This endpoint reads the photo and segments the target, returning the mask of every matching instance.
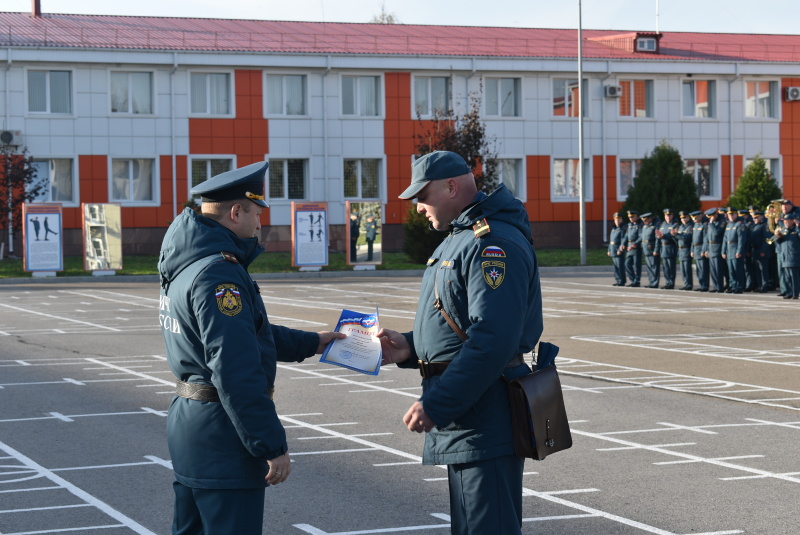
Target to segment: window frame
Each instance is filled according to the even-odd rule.
[[[108,112],[110,116],[115,117],[125,116],[128,117],[152,117],[156,115],[156,103],[157,101],[155,89],[156,83],[156,71],[145,69],[116,69],[108,69]],[[131,91],[131,73],[145,73],[150,74],[150,98],[151,110],[146,113],[137,113],[131,110],[132,106]],[[128,111],[113,111],[113,101],[112,80],[114,74],[128,74]]]
[[[746,121],[779,121],[781,117],[781,85],[779,80],[773,79],[745,79],[743,82],[743,98],[744,110],[743,114]],[[769,84],[769,97],[771,100],[771,115],[764,116],[757,113],[760,108],[757,95],[754,108],[757,114],[751,115],[748,114],[748,83],[765,84]]]
[[[781,155],[775,156],[769,156],[760,155],[761,158],[767,162],[767,166],[772,178],[774,179],[777,185],[783,189],[783,164]],[[756,156],[749,158],[744,158],[742,170],[744,172],[748,164],[755,160]],[[777,167],[777,172],[775,172],[775,167]]]
[[[159,157],[150,155],[144,156],[133,155],[131,156],[108,156],[108,195],[109,203],[116,203],[124,207],[157,207],[161,205],[160,198],[160,182]],[[114,184],[113,168],[114,162],[119,160],[131,161],[136,160],[148,160],[153,162],[152,167],[151,185],[152,189],[152,198],[149,200],[138,200],[118,199],[113,196]],[[131,181],[130,175],[127,180]]]
[[[384,156],[377,156],[373,157],[366,155],[362,156],[343,157],[341,160],[342,178],[342,198],[347,201],[366,202],[381,201],[386,190],[386,162]],[[377,179],[377,195],[374,197],[363,197],[363,175],[361,171],[361,165],[364,160],[370,160],[378,162],[377,167],[378,176]],[[345,166],[348,161],[359,161],[359,169],[357,185],[357,196],[347,196],[345,190]]]
[[[617,117],[621,120],[626,121],[630,120],[635,121],[655,120],[655,80],[651,78],[626,78],[617,80],[617,84],[622,87],[622,95],[620,96],[617,108]],[[636,92],[635,90],[637,82],[645,82],[645,110],[648,114],[644,116],[637,116],[635,112],[637,111],[636,104]],[[628,100],[628,105],[631,113],[628,115],[623,115],[621,111],[626,96]],[[626,83],[630,89],[626,91]]]
[[[230,154],[215,154],[209,155],[191,154],[187,159],[187,197],[190,201],[194,201],[196,205],[200,205],[200,196],[192,196],[191,191],[193,187],[193,163],[196,161],[206,161],[209,174],[208,178],[212,178],[210,164],[210,160],[229,160],[231,165],[230,168],[232,170],[237,168],[236,155]]]
[[[507,120],[512,119],[521,119],[524,117],[523,108],[523,78],[520,76],[484,76],[482,80],[483,82],[483,107],[485,116],[488,118]],[[513,115],[504,115],[499,97],[501,90],[500,84],[504,80],[512,80],[514,91],[514,106],[517,112]],[[490,81],[497,81],[498,106],[497,110],[489,110],[489,106],[490,100],[488,94]]]
[[[505,155],[496,157],[498,174],[500,179],[500,183],[507,184],[503,179],[501,162],[507,161],[511,161],[515,162],[516,173],[514,189],[509,188],[513,193],[516,198],[523,202],[525,202],[527,198],[527,184],[525,166],[525,156],[513,156]]]
[[[27,116],[40,117],[47,116],[50,118],[73,118],[77,116],[75,111],[76,101],[75,68],[49,67],[45,67],[31,66],[24,69],[25,105],[25,112]],[[50,74],[53,72],[68,72],[70,81],[69,98],[70,112],[52,112],[52,107],[50,87]],[[47,72],[47,78],[45,91],[46,95],[46,111],[32,111],[30,108],[30,72]]]
[[[556,175],[555,171],[556,167],[556,162],[561,161],[577,161],[578,157],[562,157],[552,156],[550,164],[550,200],[554,203],[575,203],[580,202],[579,196],[556,196],[556,185],[555,181]],[[584,157],[584,176],[585,195],[584,202],[593,202],[593,185],[591,165],[592,161],[591,157]],[[572,179],[576,181],[576,176]]]
[[[555,81],[561,81],[568,82],[565,86],[565,94],[561,96],[567,99],[567,95],[566,90],[569,86],[569,82],[578,78],[558,76],[554,76],[550,78],[550,118],[556,120],[562,120],[577,121],[579,115],[570,115],[566,113],[563,115],[555,115],[555,102],[556,98],[555,91]],[[583,77],[584,89],[581,93],[581,106],[584,119],[589,119],[589,114],[590,98],[589,93],[591,79]],[[565,110],[568,109],[565,105]]]
[[[235,72],[231,69],[191,69],[187,71],[187,92],[188,116],[194,118],[198,117],[203,118],[235,118],[236,108],[235,79]],[[192,80],[193,75],[202,74],[206,75],[215,74],[224,74],[228,76],[228,84],[227,84],[229,103],[229,111],[226,113],[211,113],[210,108],[211,98],[207,91],[206,100],[206,112],[196,112],[192,110],[192,93],[193,89]],[[206,89],[208,89],[208,79],[206,79]]]
[[[442,112],[442,116],[447,115],[452,109],[452,76],[446,75],[427,75],[416,75],[412,76],[411,89],[411,112],[412,118],[429,119],[434,118],[433,101],[434,103],[432,84],[432,79],[444,79],[446,84],[445,95],[445,108]],[[428,106],[424,113],[419,113],[417,103],[417,81],[423,79],[427,80],[426,89]]]
[[[267,158],[269,162],[269,169],[266,176],[266,189],[270,205],[274,200],[278,204],[295,202],[308,200],[310,169],[310,157],[298,157],[271,155]],[[303,164],[303,196],[294,198],[289,197],[289,185],[288,166],[290,161],[301,161]],[[272,196],[271,183],[271,172],[274,168],[274,161],[279,161],[283,162],[283,171],[282,182],[284,193],[281,197]]]
[[[266,71],[263,78],[264,96],[264,116],[278,118],[306,118],[310,117],[309,88],[309,77],[308,73],[304,73],[277,71]],[[298,76],[303,78],[303,113],[299,114],[293,114],[287,113],[287,101],[286,76]],[[269,110],[269,102],[270,96],[268,77],[281,77],[281,112],[277,113]]]
[[[681,80],[681,120],[688,121],[714,121],[719,120],[719,111],[717,91],[717,80],[708,78],[697,79],[691,78],[686,78]],[[709,113],[707,116],[697,115],[698,108],[697,101],[697,82],[702,82],[709,83]],[[693,105],[694,113],[691,115],[685,115],[687,105],[685,91],[685,84],[692,83],[694,99]]]
[[[383,73],[378,73],[372,74],[362,73],[342,72],[339,77],[339,111],[341,119],[370,120],[382,120],[385,116],[385,107],[384,103],[385,97],[385,86]],[[359,81],[363,78],[375,78],[377,90],[376,100],[377,112],[375,115],[363,115],[361,112],[361,84],[357,82],[355,85],[356,92],[354,96],[354,104],[356,107],[356,112],[352,114],[346,114],[344,108],[345,103],[344,94],[344,82],[346,78],[354,78]]]
[[[631,177],[630,186],[631,188],[635,183],[635,179],[638,172],[638,168],[643,160],[641,157],[617,157],[616,193],[618,201],[626,201],[628,196],[627,192],[623,193],[621,189],[622,185],[621,179],[622,177],[622,166],[623,162],[633,162],[634,170]]]
[[[706,160],[710,162],[711,169],[709,171],[711,175],[710,180],[711,191],[709,195],[702,195],[698,190],[698,195],[701,201],[721,200],[722,197],[721,168],[720,158],[690,157],[683,157],[683,167],[685,172],[689,173],[689,162],[696,162]],[[696,187],[699,186],[697,179],[697,167],[695,164],[695,170],[691,174]]]
[[[57,200],[52,200],[52,180],[48,181],[50,185],[47,189],[47,194],[45,199],[34,199],[31,204],[59,203],[64,207],[80,207],[80,183],[78,169],[78,158],[73,156],[46,156],[33,158],[34,163],[50,162],[53,160],[67,160],[71,162],[71,175],[72,197],[69,201]],[[37,179],[40,178],[37,170]]]

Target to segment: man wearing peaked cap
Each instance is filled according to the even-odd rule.
[[[706,242],[707,223],[704,219],[704,215],[701,211],[696,211],[691,213],[694,222],[692,229],[692,242],[691,256],[695,262],[698,286],[694,291],[706,292],[709,288],[709,261],[705,252]]]
[[[629,221],[625,238],[626,247],[625,262],[625,268],[627,277],[630,281],[627,286],[634,287],[639,287],[642,267],[642,258],[641,235],[642,223],[640,219],[638,211],[630,209],[627,213]]]
[[[614,222],[614,226],[610,232],[608,248],[608,256],[611,257],[614,271],[615,282],[612,286],[624,286],[626,282],[626,277],[624,261],[625,257],[627,227],[623,221],[622,212],[613,212],[612,217]]]
[[[769,265],[772,254],[772,248],[766,240],[770,236],[766,219],[763,211],[754,209],[752,213],[754,218],[754,222],[750,235],[750,249],[754,270],[754,290],[765,294],[770,288],[770,282]]]
[[[642,240],[641,240],[644,259],[648,276],[648,288],[658,288],[660,276],[660,267],[659,256],[661,243],[656,236],[656,229],[653,223],[653,214],[649,212],[641,215],[643,221],[642,232]]]
[[[661,245],[660,255],[662,272],[665,279],[665,283],[662,289],[674,289],[675,283],[677,265],[676,260],[678,253],[677,235],[678,229],[678,225],[674,218],[674,213],[672,209],[668,208],[663,210],[664,220],[656,230],[656,237],[659,241]]]
[[[747,232],[745,226],[738,216],[738,211],[732,207],[727,210],[728,223],[725,230],[722,249],[722,256],[726,261],[728,268],[730,288],[725,293],[731,293],[742,294],[745,282],[744,265],[744,258],[746,253],[747,241]]]
[[[798,299],[800,296],[800,232],[798,232],[798,221],[800,218],[797,214],[790,212],[783,215],[782,219],[783,227],[781,231],[774,234],[775,238],[780,247],[779,250],[782,256],[782,260],[781,264],[786,282],[786,291],[783,299]]]
[[[676,239],[678,250],[678,260],[680,264],[683,282],[681,289],[689,291],[693,289],[692,259],[691,255],[693,236],[693,224],[691,216],[688,211],[682,210],[679,213],[680,223],[677,230]]]
[[[192,193],[203,198],[199,214],[188,208],[172,222],[163,240],[158,267],[161,281],[159,321],[164,339],[168,365],[177,378],[176,395],[167,414],[167,439],[174,472],[174,504],[173,533],[224,533],[242,535],[262,534],[265,486],[285,482],[291,469],[285,432],[272,400],[278,361],[300,361],[322,351],[330,340],[344,336],[330,331],[314,333],[270,325],[258,287],[247,272],[247,267],[263,250],[258,239],[261,213],[267,205],[264,199],[266,161],[215,176],[193,188]]]
[[[709,220],[706,230],[706,241],[704,249],[704,253],[709,262],[709,268],[710,278],[712,285],[710,292],[715,293],[724,292],[726,288],[725,279],[727,272],[726,264],[722,256],[722,249],[725,231],[727,225],[720,208],[713,208],[706,211]]]

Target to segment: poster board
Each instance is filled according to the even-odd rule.
[[[82,203],[82,209],[83,217],[84,269],[99,274],[111,274],[115,271],[122,269],[121,208],[119,204],[106,204]]]
[[[23,265],[25,271],[32,272],[50,272],[63,271],[62,211],[61,204],[52,204],[24,203],[22,207],[24,252]]]
[[[348,202],[346,204],[346,215],[348,239],[347,264],[354,266],[357,270],[359,266],[374,270],[374,266],[382,263],[382,219],[383,211],[381,202]]]
[[[300,267],[328,266],[328,223],[327,202],[308,203],[292,202],[291,206],[292,216],[291,232],[292,236],[292,266]]]

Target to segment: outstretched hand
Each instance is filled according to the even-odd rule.
[[[321,354],[325,349],[328,344],[335,339],[343,339],[347,337],[345,334],[339,332],[329,331],[323,331],[317,333],[319,337],[319,344],[316,353]]]
[[[387,329],[382,329],[376,334],[381,343],[383,356],[382,361],[383,365],[387,364],[403,362],[407,360],[411,357],[411,349],[405,336],[395,331]]]

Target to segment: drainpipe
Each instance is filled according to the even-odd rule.
[[[740,79],[739,70],[739,63],[735,63],[735,73],[733,77],[728,80],[728,107],[729,117],[728,121],[729,133],[730,184],[730,194],[732,195],[734,191],[735,178],[733,146],[733,128],[732,105],[732,87],[734,82]]]
[[[173,64],[170,76],[170,89],[171,111],[171,125],[172,181],[172,199],[173,219],[177,218],[178,214],[177,201],[177,171],[176,138],[175,96],[175,75],[178,67],[177,58],[177,53],[173,51]]]
[[[323,182],[325,190],[324,198],[328,196],[328,184],[329,180],[328,163],[328,122],[326,100],[327,102],[327,77],[331,70],[331,57],[329,54],[326,58],[326,67],[323,74],[322,85],[322,102],[323,124]],[[345,227],[347,224],[347,219],[345,216]]]

